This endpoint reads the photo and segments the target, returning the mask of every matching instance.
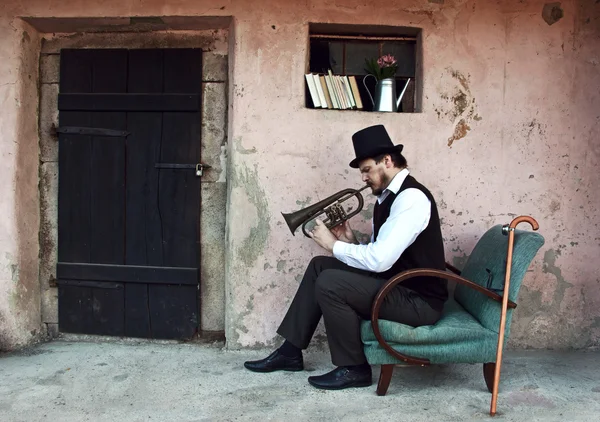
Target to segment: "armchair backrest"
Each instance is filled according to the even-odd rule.
[[[462,272],[461,276],[485,288],[489,288],[502,296],[505,276],[508,244],[508,236],[502,233],[502,225],[496,225],[488,230],[478,242],[470,255]],[[544,238],[537,232],[521,230],[515,230],[509,296],[510,300],[517,303],[517,299],[524,276],[531,262],[544,242]],[[498,333],[501,313],[501,304],[474,290],[463,285],[456,285],[454,298],[485,327]],[[505,336],[509,335],[512,310],[508,308],[506,324]]]

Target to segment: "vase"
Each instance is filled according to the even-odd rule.
[[[410,80],[410,77],[407,81],[399,97],[396,99],[396,83],[395,78],[385,78],[377,81],[375,88],[374,99],[370,91],[366,84],[366,79],[370,76],[375,77],[370,74],[363,77],[363,83],[368,93],[373,105],[373,111],[386,112],[397,112],[401,101]]]

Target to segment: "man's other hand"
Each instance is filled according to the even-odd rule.
[[[333,247],[335,243],[338,239],[326,226],[323,222],[317,219],[316,224],[312,231],[307,232],[313,240],[320,246],[326,250],[331,253],[333,251]]]
[[[332,228],[331,231],[338,240],[348,243],[355,244],[359,244],[351,228],[348,219],[342,223]]]

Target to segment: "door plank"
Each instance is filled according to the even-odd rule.
[[[143,49],[141,50],[129,50],[129,57],[128,88],[128,93],[163,93],[163,69],[164,49]]]
[[[92,57],[93,68],[92,85],[92,89],[90,92],[98,94],[101,93],[127,93],[128,50],[124,49],[95,49],[89,51]]]
[[[91,263],[124,264],[125,208],[125,145],[123,139],[103,136],[93,136],[91,154],[89,159],[91,174],[90,186],[91,196]],[[125,93],[127,89],[127,65],[128,61],[127,50],[101,49],[91,51],[93,59],[92,93]],[[92,289],[92,306],[94,326],[92,334],[120,336],[124,335],[124,291],[123,284],[119,282],[119,289]],[[92,114],[92,126],[96,127],[120,130],[126,130],[126,112],[97,112]]]
[[[126,263],[132,265],[164,266],[162,256],[162,231],[161,217],[158,206],[158,173],[154,168],[154,163],[158,161],[160,156],[160,142],[162,130],[162,113],[154,112],[129,112],[128,117],[128,129],[132,134],[127,140],[127,185],[126,189],[127,205],[126,225],[127,229],[126,256]],[[163,50],[150,50],[131,50],[129,59],[130,73],[128,88],[129,92],[163,92]]]
[[[92,77],[93,73],[92,66],[92,54],[90,50],[80,49],[62,49],[60,56],[60,70],[59,81],[60,93],[73,93],[92,92]]]
[[[100,136],[92,137],[90,161],[90,182],[89,186],[91,202],[90,208],[91,218],[91,263],[123,264],[125,251],[124,245],[125,239],[125,146],[123,138]],[[112,129],[126,130],[126,114],[118,112],[99,112],[92,115],[92,125],[96,127],[108,127]]]
[[[89,163],[89,158],[91,154],[91,136],[64,134],[59,134],[59,180],[58,203],[58,260],[66,262],[91,262],[91,198],[90,191],[91,175]],[[84,112],[60,112],[60,125],[82,124],[89,125],[91,121],[91,114]]]
[[[170,169],[157,169],[159,173],[158,198],[158,205],[162,219],[163,243],[162,251],[164,265],[191,267],[199,268],[200,249],[199,244],[200,178],[196,176],[194,171],[181,171]],[[198,301],[199,289],[186,286],[172,286],[168,290],[163,286],[149,286],[149,299],[151,314],[153,336],[159,338],[189,338],[198,330]],[[161,138],[160,163],[200,163],[201,113],[182,113],[164,112]],[[202,92],[202,52],[194,49],[164,50],[164,92]]]
[[[123,336],[125,331],[124,328],[125,323],[124,316],[124,286],[120,282],[118,289],[112,289],[92,288],[93,328],[91,334],[114,336]]]
[[[197,332],[198,320],[197,297],[198,291],[197,286],[175,286],[153,285],[149,287],[149,304],[153,338],[166,339],[173,339],[178,338],[183,339],[192,337]]]
[[[164,49],[164,93],[202,93],[202,49],[183,48],[181,49]]]
[[[59,304],[58,308],[59,326],[61,332],[76,333],[90,333],[94,328],[92,304],[92,288],[88,287],[70,286],[65,286],[59,285],[58,294],[58,300]]]
[[[163,241],[162,250],[164,265],[173,266],[199,267],[199,224],[200,190],[200,178],[196,176],[195,170],[159,169],[159,208],[162,218],[163,230]],[[164,113],[160,162],[165,163],[192,163],[200,158],[200,115],[195,113]]]
[[[148,292],[149,286],[146,284],[139,284],[125,283],[125,336],[132,337],[152,338],[152,329],[151,325]]]

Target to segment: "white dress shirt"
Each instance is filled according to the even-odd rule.
[[[374,232],[371,236],[371,243],[364,245],[352,244],[340,241],[336,241],[333,248],[333,255],[339,260],[354,268],[375,272],[383,272],[391,268],[405,250],[414,242],[417,237],[428,225],[431,213],[431,203],[423,192],[414,188],[409,188],[401,192],[394,201],[389,216],[378,232],[377,240],[373,242]],[[393,179],[377,200],[380,205],[388,196],[391,192],[397,194],[409,172],[407,169],[402,169]]]

